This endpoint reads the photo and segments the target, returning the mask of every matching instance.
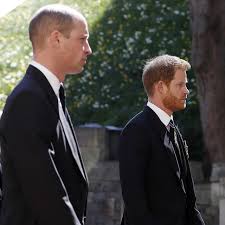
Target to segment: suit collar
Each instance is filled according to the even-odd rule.
[[[157,132],[163,142],[165,134],[167,130],[166,126],[162,123],[157,115],[151,108],[146,105],[143,110],[143,112],[146,116],[147,120],[147,123],[151,124],[154,128],[155,131]]]
[[[49,100],[53,107],[56,113],[58,114],[58,101],[55,93],[53,89],[47,79],[41,71],[35,67],[31,65],[29,65],[28,70],[27,68],[25,79],[31,79],[35,81],[39,84],[39,86],[43,91]]]
[[[152,103],[149,101],[148,100],[147,106],[151,108],[159,118],[164,125],[167,126],[168,126],[168,125],[171,119],[172,120],[173,120],[173,116],[170,116],[164,111],[156,105]]]
[[[56,75],[52,73],[49,69],[35,61],[31,61],[30,65],[34,66],[36,68],[42,72],[42,73],[46,78],[54,91],[57,97],[58,95],[60,86],[60,82]]]

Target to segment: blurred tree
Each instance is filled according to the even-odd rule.
[[[214,163],[222,162],[225,163],[225,152],[224,148],[225,144],[225,121],[224,123],[225,115],[225,109],[224,105],[225,101],[225,26],[225,1],[223,0],[214,1],[206,0],[190,0],[191,17],[192,27],[192,36],[193,40],[192,47],[192,56],[194,68],[197,76],[197,82],[200,105],[201,117],[204,136],[204,140],[206,152],[209,154],[210,160]]]

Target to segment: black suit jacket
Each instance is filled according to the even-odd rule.
[[[120,140],[119,156],[120,170],[120,176],[122,189],[122,193],[125,205],[123,218],[121,224],[125,225],[203,225],[204,223],[199,212],[196,207],[196,200],[190,170],[186,155],[187,175],[185,180],[182,179],[179,166],[175,156],[174,149],[168,131],[158,117],[150,108],[146,106],[143,111],[138,114],[127,124],[122,132]],[[183,143],[183,138],[179,135],[178,140]],[[185,151],[183,144],[181,151]]]
[[[43,74],[33,66],[29,66],[25,76],[8,98],[0,121],[0,132],[2,155],[3,183],[3,199],[0,225],[73,225],[83,224],[83,220],[85,216],[88,191],[87,178],[79,151],[76,160],[72,154],[65,135],[59,118],[57,98],[51,86]],[[81,167],[78,167],[77,160],[81,161]],[[67,118],[69,119],[68,113],[66,113]],[[70,125],[72,129],[71,120]]]
[[[1,212],[2,198],[2,174],[1,161],[1,148],[0,151],[0,212]]]

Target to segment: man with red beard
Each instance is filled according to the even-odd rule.
[[[204,222],[196,206],[196,199],[192,179],[188,162],[188,148],[173,120],[173,112],[181,110],[186,107],[186,101],[189,91],[186,86],[187,80],[186,70],[190,69],[190,63],[175,56],[163,55],[152,59],[147,62],[144,68],[142,78],[144,87],[148,97],[148,102],[143,111],[130,120],[121,133],[119,153],[120,175],[123,196],[125,208],[121,225],[204,225]]]

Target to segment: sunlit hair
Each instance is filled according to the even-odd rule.
[[[148,96],[152,96],[153,94],[153,87],[156,82],[161,81],[165,82],[168,85],[174,77],[175,73],[178,69],[185,71],[190,70],[191,66],[188,62],[175,56],[167,55],[162,55],[151,59],[147,61],[145,65],[143,70],[142,81],[146,92]]]
[[[55,30],[59,31],[60,32],[67,38],[69,38],[71,32],[75,27],[77,22],[81,20],[85,20],[82,14],[77,10],[64,5],[58,4],[53,4],[42,7],[38,10],[34,15],[30,22],[29,27],[29,37],[32,44],[34,50],[37,48],[42,48],[44,44],[46,38]]]

